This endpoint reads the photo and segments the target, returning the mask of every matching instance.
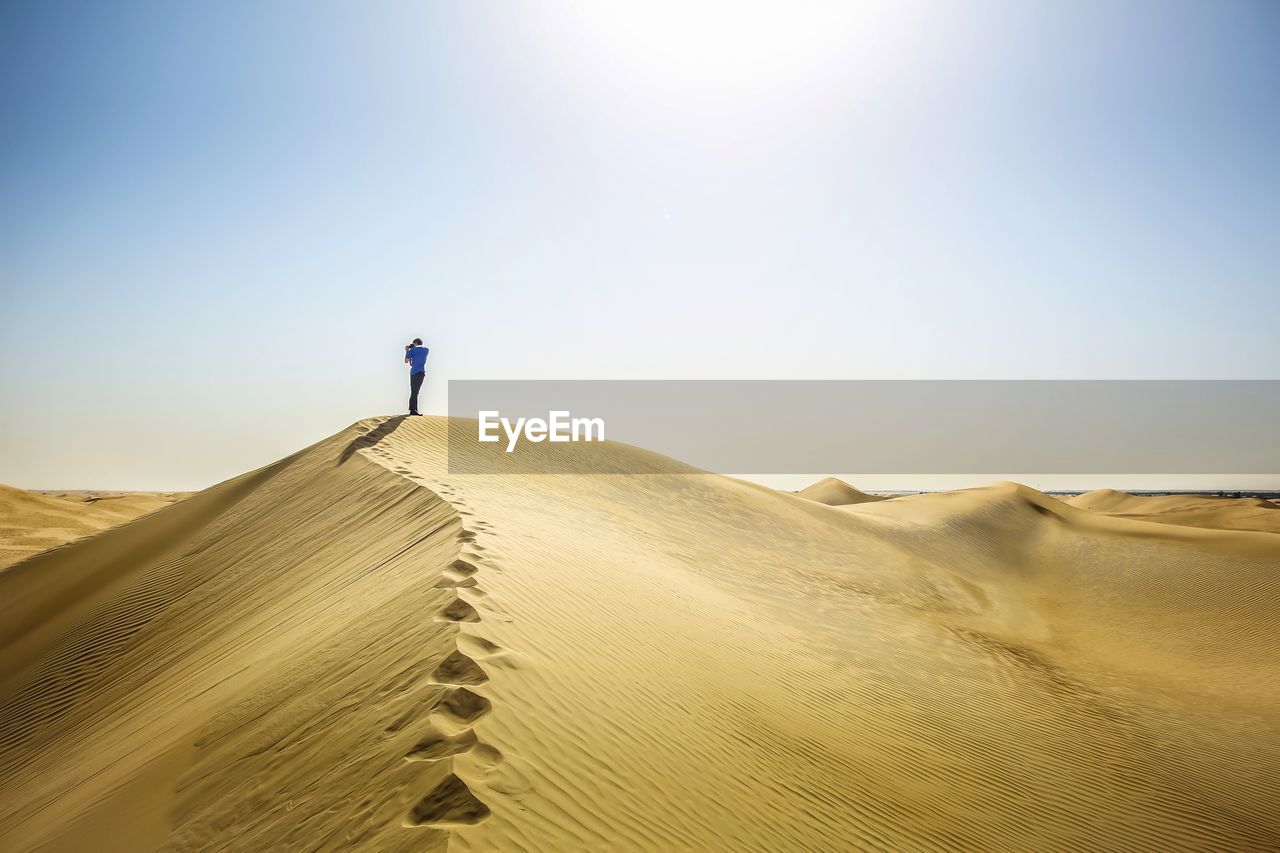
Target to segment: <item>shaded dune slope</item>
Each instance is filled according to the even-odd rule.
[[[1273,534],[1203,530],[1095,515],[1015,484],[833,508],[612,444],[583,447],[608,471],[642,467],[646,476],[449,475],[443,419],[371,419],[303,452],[126,526],[0,571],[0,848],[78,849],[107,837],[123,849],[807,849],[1275,848],[1280,842],[1277,602],[1280,553]]]

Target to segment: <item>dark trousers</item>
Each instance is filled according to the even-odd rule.
[[[418,414],[418,395],[425,378],[425,372],[421,372],[410,375],[410,383],[411,393],[409,399],[409,410],[410,414]]]

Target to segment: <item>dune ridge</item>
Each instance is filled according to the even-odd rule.
[[[131,525],[35,558],[0,573],[0,685],[6,700],[0,714],[0,846],[18,850],[50,843],[56,849],[99,849],[114,829],[115,849],[258,849],[354,844],[389,850],[443,846],[450,823],[479,818],[444,761],[413,748],[439,726],[457,738],[489,710],[488,700],[475,691],[484,679],[457,650],[457,623],[450,613],[467,591],[445,585],[462,553],[459,516],[445,501],[357,455],[337,464],[341,451],[359,443],[356,430],[289,459],[212,489]]]
[[[1199,495],[1167,495],[1137,496],[1111,489],[1099,489],[1069,498],[1066,502],[1075,507],[1110,516],[1213,529],[1240,530],[1280,533],[1280,505],[1260,498],[1227,498]]]
[[[605,471],[643,467],[647,475],[449,475],[443,418],[367,420],[298,454],[124,526],[0,571],[0,848],[70,850],[109,838],[121,849],[808,849],[1274,849],[1280,842],[1277,600],[1280,554],[1274,534],[1201,529],[1098,515],[1015,484],[836,507],[708,473],[610,442],[589,447]]]

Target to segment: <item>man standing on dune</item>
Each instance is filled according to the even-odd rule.
[[[418,411],[418,399],[419,391],[425,378],[425,364],[429,351],[420,338],[415,338],[411,344],[405,346],[404,362],[410,365],[410,383],[411,393],[409,399],[409,415],[414,416],[422,414]]]

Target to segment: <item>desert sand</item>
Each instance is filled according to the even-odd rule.
[[[0,568],[35,554],[133,519],[180,499],[184,493],[70,491],[66,492],[42,492],[28,491],[0,484]]]
[[[1214,529],[1265,531],[1280,534],[1280,505],[1260,498],[1224,498],[1194,495],[1137,496],[1110,489],[1100,489],[1070,498],[1067,502],[1076,507],[1116,517],[1138,519],[1156,522]]]
[[[448,475],[443,418],[371,419],[287,458],[137,520],[0,570],[0,850],[855,850],[1278,849],[1280,841],[1280,535],[1113,518],[1013,484],[836,507],[717,475],[619,444],[583,445],[601,467],[648,474]]]
[[[863,492],[855,487],[837,478],[827,477],[797,492],[797,496],[831,506],[845,506],[885,500],[889,498]]]

